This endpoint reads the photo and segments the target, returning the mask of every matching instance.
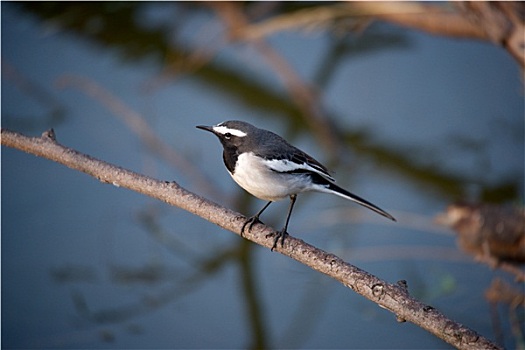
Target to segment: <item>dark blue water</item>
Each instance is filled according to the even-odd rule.
[[[333,118],[344,140],[338,153],[332,153],[315,129],[309,129],[296,104],[290,99],[280,78],[250,45],[222,43],[221,25],[210,11],[173,3],[141,4],[112,3],[104,7],[70,7],[55,18],[52,10],[2,3],[2,126],[34,136],[53,126],[60,143],[106,161],[163,180],[175,180],[188,189],[249,215],[264,204],[245,195],[224,170],[218,140],[194,127],[238,118],[283,135],[334,170],[339,183],[397,216],[395,224],[342,199],[322,194],[300,195],[288,231],[390,282],[405,279],[413,295],[491,339],[495,339],[489,306],[483,294],[496,276],[512,281],[512,277],[475,262],[456,248],[454,233],[432,225],[432,219],[452,201],[462,199],[523,203],[524,174],[523,91],[519,68],[506,51],[484,42],[454,40],[426,35],[383,24],[372,25],[362,36],[338,40],[325,32],[304,33],[292,32],[273,35],[268,42],[285,58],[301,79],[318,87],[322,112]],[[250,243],[195,216],[124,189],[117,188],[44,159],[2,147],[2,346],[6,348],[231,348],[262,347],[295,348],[445,348],[449,346],[414,325],[397,323],[394,316],[334,281],[269,250]],[[147,147],[111,109],[70,79],[72,75],[100,85],[102,97],[113,96],[145,119],[159,138],[188,160],[189,166],[172,165]],[[176,70],[179,50],[199,49],[215,58],[182,74],[167,74]],[[287,203],[273,204],[264,216],[264,222],[280,228]],[[502,307],[501,324],[506,347],[514,347],[508,313]]]

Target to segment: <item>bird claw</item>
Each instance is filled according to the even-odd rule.
[[[258,216],[255,216],[248,218],[243,225],[241,229],[241,237],[244,237],[244,234],[246,226],[248,225],[248,232],[251,232],[253,225],[257,223],[261,223],[262,225],[262,221],[260,221]]]
[[[275,236],[274,242],[272,247],[271,250],[272,251],[276,248],[280,238],[281,242],[281,247],[283,247],[284,243],[285,237],[289,235],[284,229],[280,231],[275,231],[271,233],[266,235],[266,238],[269,238]]]
[[[272,252],[277,246],[280,239],[281,242],[281,247],[283,247],[285,238],[289,235],[285,228],[279,231],[275,231],[266,235],[265,238],[275,237],[271,250]],[[262,222],[257,215],[247,219],[244,223],[241,229],[241,237],[244,237],[244,233],[247,227],[249,233],[250,232],[251,232],[253,225],[259,223],[263,224]]]

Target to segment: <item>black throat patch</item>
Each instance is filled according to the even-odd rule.
[[[223,152],[223,160],[226,167],[231,174],[234,174],[235,166],[236,163],[238,159],[239,154],[238,153],[238,149],[234,147],[226,147],[225,145]]]

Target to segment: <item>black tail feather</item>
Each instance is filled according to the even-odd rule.
[[[398,221],[394,217],[385,211],[375,205],[364,199],[354,194],[353,194],[329,181],[326,181],[325,187],[327,188],[327,191],[340,196],[347,199],[355,202],[367,208],[372,210],[381,215],[393,221]]]

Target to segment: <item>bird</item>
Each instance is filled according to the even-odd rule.
[[[305,152],[287,142],[284,138],[270,131],[258,128],[246,122],[237,120],[230,120],[212,126],[200,125],[195,127],[210,132],[217,136],[223,147],[223,160],[228,172],[236,183],[250,194],[260,199],[269,201],[260,211],[246,220],[241,229],[241,237],[247,228],[250,233],[254,224],[261,223],[260,216],[268,207],[271,203],[289,197],[290,201],[284,227],[280,230],[266,236],[275,236],[271,252],[277,247],[279,239],[283,247],[291,214],[298,194],[310,191],[322,192],[336,195],[359,204],[395,222],[396,220],[393,216],[366,200],[350,192],[335,184],[335,180],[324,165]]]

